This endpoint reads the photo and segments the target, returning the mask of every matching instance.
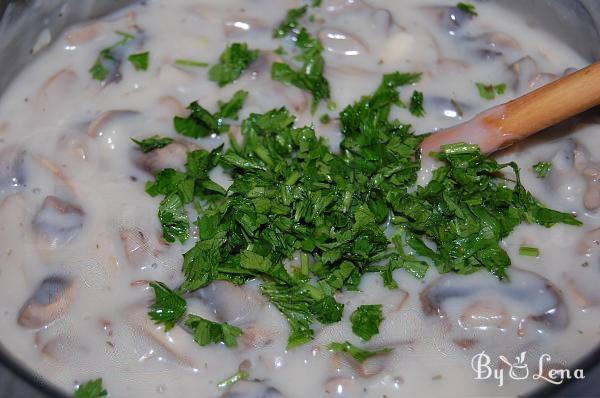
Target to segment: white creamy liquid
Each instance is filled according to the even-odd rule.
[[[101,376],[111,397],[325,397],[470,396],[522,394],[546,382],[506,380],[500,389],[497,380],[475,380],[470,358],[485,349],[496,367],[501,353],[511,361],[524,350],[533,373],[543,352],[551,355],[553,365],[570,367],[600,342],[600,249],[599,245],[600,209],[594,206],[593,188],[598,181],[600,126],[586,121],[528,141],[498,155],[501,160],[514,160],[522,167],[524,185],[546,205],[560,211],[576,212],[582,227],[521,225],[503,243],[513,262],[510,274],[514,291],[510,291],[491,274],[445,275],[441,280],[433,267],[422,281],[399,269],[393,274],[401,289],[387,291],[378,275],[366,274],[359,292],[344,292],[335,297],[345,305],[343,322],[318,329],[314,341],[286,352],[288,325],[279,312],[260,295],[255,282],[238,289],[219,282],[188,299],[188,312],[239,326],[245,333],[236,349],[217,345],[199,347],[180,325],[166,334],[145,315],[154,296],[146,281],[161,280],[173,288],[182,282],[181,255],[194,245],[193,237],[185,245],[164,243],[156,214],[160,199],[145,194],[144,185],[152,176],[135,164],[140,153],[130,139],[159,134],[187,142],[172,129],[172,118],[194,99],[213,112],[218,100],[227,100],[239,88],[250,93],[240,117],[286,105],[298,118],[297,125],[311,124],[336,147],[341,137],[336,121],[323,126],[318,118],[327,111],[325,103],[312,115],[308,94],[270,79],[270,64],[277,46],[293,44],[271,38],[271,31],[299,1],[251,0],[149,0],[102,19],[71,28],[20,74],[0,101],[0,342],[24,364],[69,393],[79,384]],[[416,88],[425,94],[426,118],[415,118],[405,109],[397,109],[394,115],[423,133],[450,126],[560,76],[568,68],[582,68],[587,62],[546,32],[532,30],[521,18],[492,3],[477,3],[478,16],[454,30],[440,14],[454,1],[325,0],[309,25],[313,34],[321,29],[327,76],[338,112],[361,96],[374,92],[384,72],[424,72]],[[349,313],[364,304],[383,303],[385,320],[368,347],[394,347],[392,354],[365,363],[362,368],[324,348],[329,342],[348,340],[360,345],[348,322]],[[207,69],[178,67],[174,61],[182,57],[212,64],[230,42],[246,42],[267,57],[253,63],[237,82],[220,89],[207,76]],[[123,61],[120,81],[103,86],[87,73],[101,49],[116,43],[118,30],[137,35],[130,52],[150,51],[150,68],[144,72]],[[48,325],[33,316],[18,323],[25,305],[43,281],[52,276],[55,284],[69,279],[71,284]],[[440,315],[424,313],[423,296],[434,290],[471,292],[440,301]],[[475,85],[477,81],[509,85],[506,93],[489,102],[481,98]],[[232,375],[246,359],[251,377],[226,391],[217,389],[218,382]],[[551,160],[554,167],[546,179],[539,179],[530,167],[541,160]],[[193,142],[210,150],[226,140],[225,135]],[[540,248],[538,258],[518,255],[520,245]],[[535,321],[532,317],[557,308],[551,322]],[[405,88],[401,96],[408,100],[413,88]],[[528,56],[516,69],[512,64]]]

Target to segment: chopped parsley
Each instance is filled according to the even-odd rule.
[[[164,201],[174,198],[182,205],[199,198],[198,238],[193,247],[184,254],[182,269],[185,279],[176,291],[181,295],[204,287],[219,279],[239,285],[257,278],[261,283],[260,291],[281,313],[290,324],[289,349],[313,340],[315,325],[339,322],[342,318],[344,305],[335,300],[335,293],[346,290],[358,290],[363,275],[368,272],[379,273],[388,289],[398,288],[392,276],[393,270],[402,269],[422,279],[431,263],[441,272],[471,273],[484,269],[503,279],[511,260],[499,244],[520,222],[534,222],[547,227],[556,223],[581,224],[574,216],[545,208],[521,185],[518,168],[514,163],[500,164],[480,153],[477,146],[459,143],[445,146],[435,156],[443,165],[435,171],[429,185],[413,189],[420,166],[418,153],[423,136],[416,136],[409,125],[389,118],[393,106],[402,106],[398,88],[419,82],[420,73],[394,73],[383,75],[381,84],[372,95],[363,97],[340,112],[339,119],[343,137],[339,150],[332,150],[326,140],[318,135],[312,126],[295,127],[295,117],[285,108],[274,109],[263,114],[251,114],[241,124],[242,144],[234,142],[225,152],[222,147],[210,152],[203,150],[190,152],[185,172],[163,170],[147,187],[148,193],[165,195]],[[354,314],[353,328],[358,335],[367,339],[377,332],[381,317],[376,308],[367,308]],[[233,180],[227,191],[209,179],[209,172],[219,165]],[[335,343],[334,347],[364,360],[364,351],[347,343]],[[386,233],[388,219],[398,230],[391,238]],[[300,259],[286,268],[283,263],[294,258]],[[510,179],[502,174],[506,169],[515,174]],[[187,222],[187,214],[174,219]]]
[[[480,82],[475,82],[478,89],[480,97],[488,100],[492,100],[496,98],[496,95],[503,95],[507,87],[505,83],[495,85],[482,83]]]
[[[162,227],[163,233],[163,237],[166,241],[171,243],[178,239],[182,244],[189,238],[189,222],[185,208],[181,196],[174,192],[169,194],[161,201],[158,214]]]
[[[108,396],[107,391],[103,388],[102,383],[102,378],[91,380],[81,385],[76,389],[74,394],[74,398],[98,398]]]
[[[190,67],[202,68],[210,66],[209,65],[209,64],[205,62],[198,61],[187,59],[176,59],[175,62],[176,65]]]
[[[475,5],[468,3],[463,2],[459,2],[455,7],[471,15],[475,16],[479,15],[477,14]]]
[[[226,389],[230,387],[239,381],[248,379],[250,375],[247,371],[241,370],[236,373],[230,377],[218,383],[217,386],[220,389]]]
[[[299,27],[299,21],[306,13],[308,8],[305,4],[305,6],[298,8],[288,10],[286,17],[279,26],[274,29],[273,34],[273,38],[282,38],[293,32],[293,31]]]
[[[220,88],[234,81],[240,77],[243,72],[251,63],[257,59],[260,53],[258,50],[250,50],[246,43],[233,43],[226,48],[224,52],[219,56],[220,63],[213,65],[209,71],[209,79],[217,83]]]
[[[141,53],[133,54],[128,57],[128,59],[132,64],[133,65],[135,70],[138,71],[145,71],[148,69],[149,63],[149,54],[151,53],[147,52],[149,51]]]
[[[121,40],[109,47],[101,50],[95,62],[89,71],[93,79],[103,81],[108,77],[111,69],[116,69],[121,62],[116,54],[117,49],[118,50],[127,43],[135,38],[134,36],[128,33],[117,30],[116,34],[121,36]]]
[[[323,48],[319,40],[310,36],[308,32],[305,28],[301,28],[295,40],[296,46],[300,49],[301,53],[294,58],[303,63],[300,69],[294,69],[288,63],[276,62],[272,64],[271,75],[272,79],[279,81],[283,83],[295,86],[305,91],[310,92],[313,97],[312,111],[314,111],[321,100],[329,99],[330,95],[330,90],[329,83],[323,75],[325,64],[322,54]]]
[[[415,116],[421,118],[425,116],[425,111],[423,103],[424,101],[424,97],[422,92],[415,90],[411,97],[409,108],[410,113]]]
[[[319,121],[323,124],[329,124],[331,121],[331,116],[330,118],[329,114],[323,114],[319,119]]]
[[[243,333],[240,328],[224,323],[219,323],[211,321],[196,315],[190,314],[185,322],[185,326],[189,328],[193,331],[194,340],[201,346],[212,344],[224,343],[228,347],[237,347],[237,337],[241,336]]]
[[[552,165],[550,162],[546,161],[541,161],[532,166],[533,169],[537,174],[539,178],[545,178],[551,169]]]
[[[153,136],[146,138],[142,140],[137,140],[132,138],[132,141],[138,145],[143,153],[147,153],[152,151],[156,149],[162,148],[174,142],[173,138],[165,137],[161,137],[157,135],[153,135]]]
[[[353,312],[350,319],[352,324],[352,330],[357,336],[361,337],[364,341],[368,341],[375,335],[379,333],[379,326],[384,319],[382,309],[382,305],[379,304],[375,305],[361,305]]]
[[[393,349],[387,348],[371,351],[359,348],[347,341],[343,343],[333,342],[327,345],[327,348],[331,351],[338,353],[345,353],[351,356],[355,360],[360,363],[363,363],[367,359],[374,356],[380,355],[384,355],[390,353]]]
[[[521,246],[519,249],[519,254],[525,256],[538,257],[540,253],[540,250],[537,248],[533,247]]]
[[[178,321],[185,313],[187,305],[185,300],[180,296],[167,287],[163,282],[153,282],[149,285],[154,289],[155,297],[155,301],[149,313],[150,318],[155,321],[156,324],[165,324],[165,331],[172,329]]]
[[[178,116],[174,116],[174,128],[178,133],[188,137],[197,138],[206,137],[213,134],[217,135],[228,130],[230,126],[225,123],[225,119],[230,119],[237,120],[239,112],[243,106],[248,94],[246,91],[238,90],[230,100],[226,102],[218,101],[219,111],[214,114],[211,113],[195,101],[189,104],[187,108],[191,114],[186,118]]]

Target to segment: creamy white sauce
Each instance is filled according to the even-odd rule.
[[[177,67],[174,61],[182,57],[214,64],[228,42],[242,41],[269,54],[284,42],[271,38],[271,30],[298,1],[149,0],[98,21],[71,28],[24,70],[2,97],[0,108],[0,342],[31,369],[68,392],[87,379],[102,377],[111,397],[221,396],[217,383],[235,373],[242,361],[249,360],[251,379],[262,380],[262,384],[242,382],[232,388],[251,397],[280,395],[259,395],[269,385],[286,397],[355,396],[456,396],[524,393],[544,382],[506,380],[501,389],[495,380],[473,380],[471,356],[484,350],[495,360],[501,353],[510,359],[526,350],[533,369],[541,352],[550,354],[556,364],[571,366],[599,343],[600,214],[588,192],[598,181],[599,125],[580,123],[532,139],[498,155],[501,160],[514,160],[522,167],[524,184],[546,205],[562,211],[576,212],[583,227],[520,225],[503,243],[513,262],[512,286],[526,295],[512,295],[492,275],[444,276],[444,287],[473,292],[467,296],[449,298],[440,305],[445,317],[425,313],[420,294],[441,280],[433,268],[421,282],[399,269],[393,274],[401,289],[386,290],[377,274],[364,276],[360,293],[346,292],[336,297],[346,305],[344,322],[319,329],[313,342],[286,352],[288,326],[278,311],[262,299],[254,282],[239,290],[219,283],[188,301],[188,312],[238,325],[246,332],[238,348],[196,345],[189,334],[178,327],[166,334],[145,315],[154,295],[144,281],[161,280],[174,287],[182,282],[181,257],[194,243],[165,245],[156,213],[160,199],[147,196],[143,186],[152,176],[136,165],[137,152],[129,137],[143,138],[156,133],[183,141],[172,128],[172,117],[194,99],[210,110],[240,88],[251,92],[240,117],[285,105],[298,116],[298,125],[311,124],[336,147],[341,137],[336,122],[322,126],[317,119],[326,111],[324,104],[311,116],[309,96],[296,88],[284,86],[270,79],[270,60],[254,63],[237,82],[219,89],[203,69]],[[405,109],[396,109],[393,114],[423,133],[447,127],[527,91],[572,67],[582,68],[587,62],[547,33],[533,30],[519,17],[492,3],[477,3],[478,16],[458,29],[445,27],[438,14],[453,1],[378,1],[323,0],[322,8],[310,10],[325,48],[326,72],[338,110],[375,89],[383,73],[399,70],[424,72],[417,89],[425,93],[427,116],[417,120]],[[385,317],[381,331],[368,346],[394,347],[394,352],[359,368],[324,348],[329,341],[358,341],[346,319],[359,304],[383,303]],[[138,73],[127,61],[121,65],[122,80],[103,86],[87,73],[100,50],[118,41],[117,29],[138,35],[131,52],[150,51],[150,70]],[[64,301],[57,304],[49,325],[32,317],[17,322],[27,301],[49,276],[70,281]],[[475,86],[476,81],[509,84],[506,94],[491,101],[481,99]],[[561,316],[548,323],[522,320],[556,307],[559,299]],[[551,160],[555,167],[546,179],[537,178],[530,167],[541,160]],[[520,245],[539,247],[541,254],[537,258],[518,255]],[[194,142],[204,148],[215,148],[227,138],[213,137]],[[524,57],[519,75],[512,74],[510,65]],[[413,89],[404,89],[402,96],[407,99]],[[549,282],[556,287],[555,295],[546,287]]]

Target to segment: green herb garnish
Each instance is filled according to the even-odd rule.
[[[150,318],[155,321],[156,324],[165,324],[165,331],[172,329],[180,318],[185,314],[186,308],[186,301],[180,296],[167,287],[166,285],[160,282],[153,282],[149,285],[154,289],[155,297],[155,301],[149,313]]]
[[[186,59],[176,59],[175,62],[176,65],[190,67],[204,68],[209,66],[209,64],[205,62],[197,61]]]
[[[329,114],[323,114],[319,119],[319,121],[323,124],[329,124],[331,121],[331,116],[330,118]]]
[[[537,163],[532,167],[537,174],[539,178],[545,178],[551,169],[552,165],[550,162],[546,161],[541,161]]]
[[[217,386],[220,389],[226,389],[230,387],[239,381],[248,379],[249,375],[250,374],[246,371],[241,370],[236,373],[230,377],[218,383]]]
[[[143,153],[147,153],[155,149],[163,148],[175,141],[169,137],[161,137],[157,135],[153,136],[149,137],[142,140],[138,140],[131,138],[133,142],[137,144],[140,148]]]
[[[237,120],[239,112],[243,106],[248,93],[239,89],[229,101],[225,102],[218,101],[219,111],[214,114],[211,113],[195,101],[189,104],[187,108],[191,114],[186,118],[178,116],[174,116],[174,128],[178,133],[188,137],[197,138],[206,137],[215,134],[217,135],[228,130],[230,126],[225,123],[225,119],[230,119]]]
[[[425,117],[425,111],[423,103],[424,103],[424,97],[422,92],[415,90],[412,95],[409,107],[409,110],[411,114],[417,117]]]
[[[537,248],[533,247],[521,246],[519,249],[519,254],[525,256],[538,257],[540,253],[540,250]]]
[[[133,54],[128,57],[128,59],[132,64],[133,65],[135,70],[138,71],[142,70],[145,71],[148,69],[149,63],[149,53],[150,55],[149,51],[141,53]]]
[[[353,312],[350,319],[352,324],[352,329],[355,334],[363,339],[363,340],[368,341],[375,335],[379,333],[379,326],[384,319],[382,309],[382,305],[379,304],[375,305],[361,305]]]
[[[465,12],[474,16],[476,16],[479,14],[476,12],[476,8],[474,5],[467,3],[463,2],[459,2],[455,7]]]
[[[212,344],[224,343],[228,347],[237,347],[237,337],[241,336],[243,333],[240,328],[224,323],[219,323],[211,321],[196,315],[190,314],[184,324],[193,331],[194,340],[201,346]]]
[[[135,38],[133,35],[125,32],[117,31],[116,34],[123,38],[111,46],[100,51],[100,52],[95,62],[89,71],[93,79],[103,81],[107,78],[110,72],[108,68],[116,68],[120,62],[114,52],[119,48]]]
[[[503,95],[507,87],[505,83],[495,85],[482,83],[477,81],[476,85],[479,91],[479,95],[483,98],[487,100],[492,100],[496,98],[496,95]]]
[[[221,87],[234,81],[240,77],[242,73],[251,63],[257,59],[260,53],[258,50],[250,50],[246,43],[233,43],[226,48],[224,52],[219,56],[220,63],[212,66],[209,71],[209,79],[216,82]]]
[[[331,351],[338,353],[345,353],[351,356],[355,360],[360,363],[363,363],[367,359],[374,356],[380,355],[384,355],[389,353],[393,350],[390,348],[385,348],[373,351],[366,350],[355,346],[347,341],[343,343],[332,342],[326,346]]]
[[[288,10],[286,17],[279,26],[274,29],[273,34],[273,38],[283,38],[289,34],[295,29],[299,27],[299,21],[305,14],[308,8],[306,5],[302,7]]]
[[[305,28],[302,28],[299,33],[296,39],[296,45],[302,53],[295,58],[303,63],[301,68],[297,70],[293,69],[289,64],[278,62],[272,63],[271,75],[273,79],[283,83],[292,85],[311,93],[313,97],[312,111],[314,111],[321,100],[330,98],[330,90],[328,82],[323,75],[325,63],[322,54],[323,48],[318,39],[311,37]]]
[[[108,396],[107,391],[103,388],[102,383],[102,378],[97,378],[99,379],[91,380],[81,385],[75,390],[74,397],[77,398],[98,398]]]

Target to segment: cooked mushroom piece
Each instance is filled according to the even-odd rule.
[[[429,113],[455,120],[461,120],[463,117],[465,112],[470,112],[472,108],[468,105],[453,99],[435,96],[425,97],[425,108]]]
[[[25,185],[26,178],[25,165],[25,151],[15,146],[10,145],[0,150],[0,194],[15,192]]]
[[[41,351],[44,357],[62,364],[71,364],[76,362],[81,364],[84,357],[90,354],[89,348],[81,344],[74,336],[67,334],[60,334],[50,340],[42,346]]]
[[[107,127],[109,127],[109,123],[114,121],[119,118],[129,116],[133,116],[140,113],[136,111],[126,110],[111,110],[102,113],[95,118],[89,125],[87,129],[87,134],[92,138],[96,138],[101,137],[107,133]]]
[[[473,19],[473,15],[463,10],[453,6],[426,6],[424,8],[425,12],[431,15],[435,18],[441,29],[448,32],[452,36],[458,36],[463,28]]]
[[[34,329],[40,328],[46,326],[64,314],[72,303],[74,292],[74,282],[58,276],[53,276],[43,280],[32,295],[24,305],[19,314],[17,321],[19,325],[27,328]]]
[[[361,0],[323,0],[321,6],[325,10],[330,13],[338,14],[343,12],[347,12],[356,11],[362,9],[367,5]]]
[[[334,54],[349,56],[356,56],[370,52],[369,51],[367,44],[351,33],[332,28],[324,28],[319,31],[318,36],[326,50]]]
[[[226,281],[215,281],[208,286],[199,290],[197,294],[209,305],[213,308],[215,314],[221,321],[238,324],[244,322],[248,322],[257,318],[260,311],[265,306],[265,301],[257,292],[252,290],[247,286],[238,286]]]
[[[195,144],[185,141],[176,141],[164,147],[156,149],[147,153],[143,153],[136,148],[133,151],[133,162],[141,169],[153,175],[159,171],[167,168],[171,168],[181,172],[185,171],[185,165],[187,161],[187,153],[201,148]]]
[[[265,385],[263,382],[255,381],[247,381],[243,380],[234,384],[228,391],[221,395],[221,398],[284,398],[284,395],[280,391],[273,387]]]
[[[516,52],[516,51],[520,50],[520,44],[511,36],[503,32],[493,31],[495,32],[488,32],[472,38],[468,38],[469,44],[473,49],[473,53],[477,55],[484,60],[491,60],[504,55],[506,53]]]
[[[33,218],[32,224],[35,235],[51,247],[68,244],[78,235],[84,224],[85,213],[79,206],[66,201],[54,196],[47,196],[44,201],[40,209]]]
[[[148,264],[148,259],[150,255],[150,249],[147,238],[141,230],[137,228],[132,228],[122,227],[119,231],[119,236],[129,265],[136,267],[142,267]]]
[[[501,281],[489,274],[477,273],[466,276],[462,275],[444,275],[429,284],[420,294],[422,308],[426,315],[436,315],[456,321],[459,327],[480,329],[491,328],[504,328],[517,321],[520,333],[521,325],[530,321],[534,323],[537,330],[542,332],[546,329],[559,330],[566,328],[569,322],[569,315],[560,290],[548,280],[538,274],[513,267],[508,273],[510,282]],[[461,313],[450,313],[446,308],[447,301],[454,301],[452,307],[455,311],[457,299],[460,303]]]
[[[245,16],[235,15],[225,20],[223,24],[225,36],[229,38],[234,38],[251,33],[260,33],[271,32],[272,28],[272,24],[264,20]]]

